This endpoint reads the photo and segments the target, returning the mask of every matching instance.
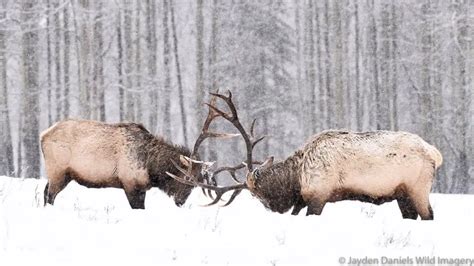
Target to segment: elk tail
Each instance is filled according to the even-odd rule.
[[[429,145],[431,147],[427,147],[427,151],[429,155],[435,162],[435,167],[436,169],[440,167],[443,161],[443,158],[441,153],[438,149],[433,146]]]

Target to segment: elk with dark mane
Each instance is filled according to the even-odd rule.
[[[41,133],[41,143],[48,179],[44,192],[44,203],[53,205],[57,194],[63,190],[70,181],[74,180],[78,183],[90,188],[101,188],[110,187],[123,189],[132,208],[144,209],[146,191],[152,187],[157,187],[173,198],[177,206],[183,205],[195,186],[191,184],[184,184],[169,177],[166,172],[180,176],[184,175],[174,167],[170,160],[174,161],[186,175],[191,175],[195,177],[197,182],[212,182],[207,178],[206,171],[211,163],[199,161],[198,148],[205,139],[210,137],[223,138],[235,136],[231,134],[218,134],[208,130],[210,123],[217,115],[210,109],[209,114],[191,153],[187,148],[169,143],[162,138],[154,136],[140,124],[132,123],[123,123],[111,124],[94,121],[69,119],[57,123]]]
[[[183,174],[179,177],[171,172],[167,174],[183,183],[198,186],[215,191],[217,196],[209,205],[216,204],[226,192],[234,191],[226,205],[230,204],[243,189],[247,189],[262,202],[265,207],[275,212],[284,213],[293,208],[292,214],[297,215],[303,207],[307,207],[307,215],[320,215],[326,203],[344,200],[356,200],[376,204],[380,204],[397,199],[403,218],[417,219],[418,215],[425,220],[431,220],[434,216],[429,200],[429,196],[436,170],[442,163],[442,157],[440,152],[417,135],[405,132],[380,131],[364,132],[355,132],[331,130],[325,131],[310,138],[307,144],[283,161],[274,164],[271,156],[254,170],[252,167],[252,150],[255,145],[252,134],[248,135],[238,120],[237,112],[230,95],[213,94],[226,102],[230,110],[229,114],[210,105],[218,114],[236,126],[245,141],[247,149],[247,159],[245,163],[234,167],[227,167],[222,169],[232,172],[234,177],[237,169],[247,166],[246,182],[239,182],[234,185],[224,187],[201,183],[191,175],[186,174],[185,170],[178,163],[174,162],[175,167]]]

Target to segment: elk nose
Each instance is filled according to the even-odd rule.
[[[186,202],[183,201],[175,201],[176,206],[180,207]]]

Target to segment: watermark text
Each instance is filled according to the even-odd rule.
[[[455,266],[474,266],[474,257],[470,258],[464,257],[452,257],[430,256],[425,256],[387,257],[389,256],[371,257],[366,256],[364,257],[340,257],[338,262],[342,265],[353,266],[383,265],[405,265],[428,266],[442,266],[446,265]]]

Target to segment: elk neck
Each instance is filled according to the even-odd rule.
[[[143,163],[148,172],[150,180],[150,185],[153,187],[157,187],[164,191],[166,194],[175,198],[187,198],[193,187],[181,183],[169,177],[165,172],[169,172],[179,176],[179,172],[170,161],[173,160],[180,164],[179,155],[190,156],[190,150],[184,147],[172,144],[159,137],[150,136],[152,137],[134,137],[135,141],[134,145],[129,145],[136,147],[135,155],[138,162]],[[130,138],[129,141],[133,141]]]

